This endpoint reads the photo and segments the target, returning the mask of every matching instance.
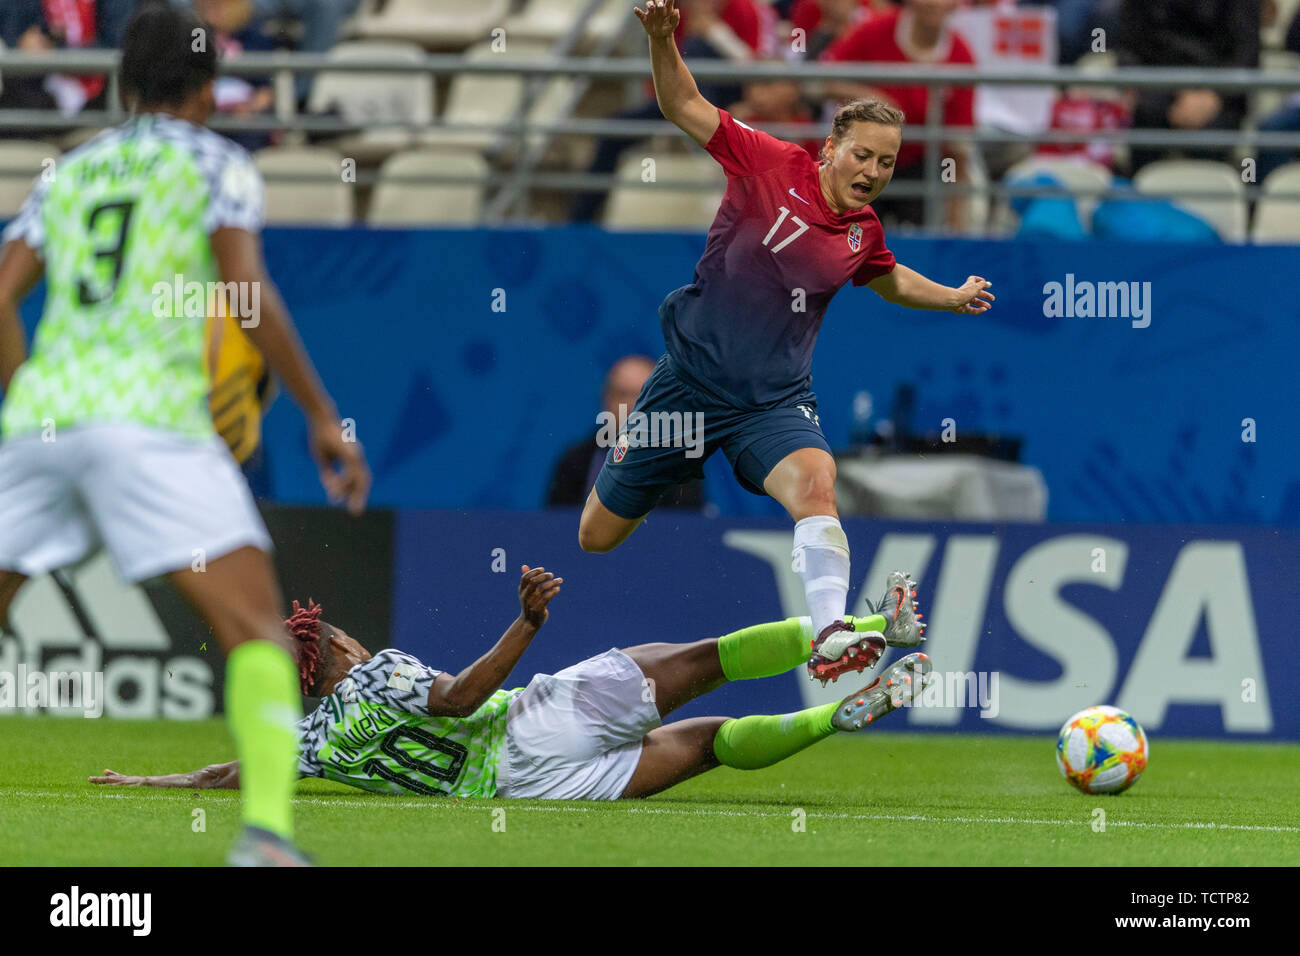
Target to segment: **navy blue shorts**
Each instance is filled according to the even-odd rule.
[[[775,465],[792,452],[807,447],[831,452],[819,426],[816,395],[808,390],[777,407],[760,410],[739,409],[702,394],[673,370],[670,357],[663,355],[643,387],[622,433],[610,448],[594,485],[602,505],[618,516],[632,520],[648,513],[674,484],[703,477],[703,461],[721,448],[741,485],[753,494],[764,495],[763,482]]]

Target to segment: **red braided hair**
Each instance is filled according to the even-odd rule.
[[[293,601],[293,614],[284,622],[295,642],[295,657],[298,665],[301,692],[305,696],[310,695],[322,655],[319,643],[321,632],[321,618],[322,608],[309,598],[308,608],[302,608],[297,600]]]

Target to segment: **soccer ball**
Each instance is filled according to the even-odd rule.
[[[1060,730],[1056,750],[1057,764],[1062,774],[1071,785],[1087,794],[1118,794],[1136,782],[1145,768],[1149,758],[1149,746],[1145,733],[1135,719],[1127,713],[1112,706],[1094,706],[1079,712],[1068,719]]]

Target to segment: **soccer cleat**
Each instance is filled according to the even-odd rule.
[[[822,680],[823,687],[828,680],[833,681],[846,672],[860,672],[875,666],[886,648],[885,637],[879,631],[855,632],[855,624],[845,621],[836,621],[826,627],[811,644],[812,653],[807,665],[810,678]]]
[[[227,855],[227,865],[233,867],[310,867],[315,865],[309,857],[290,842],[269,831],[259,827],[245,826],[240,836]]]
[[[837,730],[850,732],[862,729],[881,717],[911,702],[931,680],[932,664],[925,653],[913,653],[894,663],[865,688],[845,698],[836,709],[832,722]]]
[[[926,625],[921,619],[922,615],[917,609],[915,584],[907,572],[892,571],[887,578],[887,590],[877,612],[888,620],[883,636],[887,645],[893,647],[908,648],[915,647],[926,640],[923,633]]]

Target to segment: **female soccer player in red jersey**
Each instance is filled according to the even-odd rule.
[[[870,205],[889,182],[901,143],[902,113],[878,100],[859,100],[843,106],[835,115],[819,164],[801,148],[748,127],[702,97],[672,38],[680,16],[673,0],[650,0],[635,11],[647,33],[656,95],[663,114],[709,152],[727,172],[727,188],[691,284],[670,293],[659,310],[667,347],[606,459],[580,517],[579,540],[584,551],[607,552],[622,543],[673,484],[702,474],[703,460],[721,448],[745,489],[779,500],[794,521],[794,566],[803,579],[814,632],[808,672],[822,680],[873,666],[886,646],[914,647],[922,639],[908,578],[894,579],[877,616],[845,620],[849,577],[849,545],[838,519],[834,491],[836,466],[820,427],[810,373],[813,348],[826,307],[843,284],[866,285],[887,301],[913,308],[979,314],[991,308],[990,282],[972,275],[958,288],[943,286],[898,263],[887,248],[879,220]],[[665,439],[658,425],[667,422],[676,432]]]

